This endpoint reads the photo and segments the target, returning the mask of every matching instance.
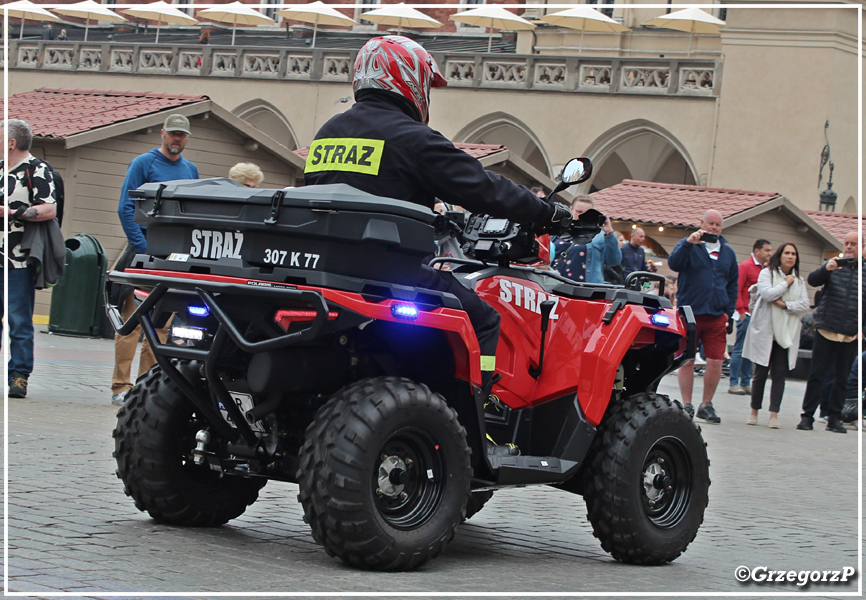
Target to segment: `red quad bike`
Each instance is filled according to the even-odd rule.
[[[479,347],[467,315],[454,295],[415,287],[418,266],[433,249],[436,216],[419,205],[369,195],[342,184],[283,190],[248,189],[225,179],[146,184],[136,192],[136,219],[148,228],[148,255],[138,255],[130,269],[110,273],[109,280],[132,286],[147,296],[125,324],[114,306],[107,308],[114,327],[124,336],[140,323],[158,362],[128,393],[114,432],[117,473],[138,508],[163,524],[216,527],[242,514],[269,479],[297,483],[306,521],[327,553],[355,567],[383,570],[412,570],[438,555],[454,536],[457,526],[480,510],[496,489],[540,484],[583,495],[595,536],[614,558],[627,563],[660,564],[676,559],[696,536],[708,501],[709,461],[700,431],[677,402],[655,392],[662,377],[695,355],[695,322],[688,306],[674,310],[665,298],[631,289],[658,275],[633,273],[624,287],[575,283],[551,271],[524,265],[537,261],[539,249],[534,233],[517,223],[476,213],[464,224],[461,235],[467,259],[451,260],[456,276],[502,314],[494,380],[483,389]],[[559,190],[589,177],[590,160],[578,158],[568,164]],[[161,344],[153,326],[174,312],[172,340]]]

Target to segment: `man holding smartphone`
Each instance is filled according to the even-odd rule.
[[[678,372],[678,379],[685,410],[692,417],[696,417],[710,423],[721,423],[711,403],[721,376],[729,321],[735,311],[737,299],[739,270],[735,253],[721,235],[723,218],[720,212],[711,209],[706,211],[700,223],[700,228],[678,243],[668,257],[668,266],[678,274],[677,306],[690,305],[694,314],[697,326],[697,341],[703,345],[707,363],[704,379],[702,402],[696,413],[692,404],[694,377],[693,361],[681,366]]]
[[[844,402],[848,374],[857,354],[858,318],[859,309],[858,296],[858,270],[863,270],[866,276],[866,269],[861,260],[859,267],[856,255],[859,234],[853,230],[844,237],[844,258],[832,258],[809,274],[807,281],[812,287],[825,286],[815,316],[815,331],[809,376],[802,406],[801,422],[796,427],[800,430],[813,430],[814,411],[819,405],[825,373],[833,373],[834,381],[829,398],[826,430],[837,433],[848,433],[841,421],[841,412]]]

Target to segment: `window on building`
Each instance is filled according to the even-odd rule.
[[[276,15],[276,11],[281,7],[280,5],[282,4],[280,0],[266,0],[265,3],[267,5],[262,12],[267,16],[278,21],[283,17]]]
[[[380,4],[379,0],[361,0],[355,9],[354,18],[359,25],[356,26],[356,30],[358,27],[365,29],[369,27],[376,28],[375,24],[369,21],[360,20],[360,16],[365,13],[375,9]]]
[[[613,17],[614,9],[613,7],[603,7],[595,9],[603,14],[611,18]],[[596,5],[601,4],[611,4],[614,2],[607,0],[586,0],[587,5],[588,4]]]
[[[178,8],[180,11],[188,15],[193,16],[194,12],[193,4],[193,0],[177,0]]]

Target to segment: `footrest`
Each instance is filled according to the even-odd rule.
[[[536,483],[553,483],[561,481],[572,475],[579,463],[552,457],[528,456],[488,456],[492,468],[498,473],[497,481],[498,485],[514,485]]]

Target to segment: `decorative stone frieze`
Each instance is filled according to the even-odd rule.
[[[196,52],[182,51],[179,53],[178,68],[178,72],[182,72],[188,74],[196,73],[200,72],[203,58],[201,52]]]
[[[253,76],[273,78],[278,77],[280,62],[280,56],[277,54],[244,54],[243,61],[242,74],[245,76]]]
[[[535,87],[563,87],[565,83],[567,75],[567,69],[565,64],[551,64],[537,63],[535,66],[535,73],[533,83]]]
[[[324,59],[322,79],[327,80],[346,81],[349,76],[351,66],[353,61],[349,57],[344,55],[340,56],[330,56],[326,55]]]
[[[621,69],[620,89],[624,91],[641,92],[648,91],[651,93],[666,92],[669,84],[670,73],[670,69],[666,67],[646,67],[628,66],[624,65]]]
[[[483,81],[486,82],[509,85],[521,85],[526,83],[526,62],[515,63],[513,62],[484,61]]]
[[[232,76],[235,74],[237,67],[237,55],[234,53],[221,53],[214,53],[211,72],[215,75],[228,75]]]
[[[111,61],[109,67],[109,71],[126,72],[132,72],[134,64],[133,58],[134,54],[134,50],[130,48],[116,48],[111,50]]]
[[[472,83],[475,75],[475,64],[474,60],[447,60],[444,76],[451,83]]]
[[[287,63],[286,77],[293,79],[303,79],[307,80],[311,79],[313,60],[311,55],[299,55],[291,54],[286,57]]]
[[[74,57],[74,50],[70,47],[44,47],[43,67],[53,69],[71,69]]]
[[[170,50],[158,50],[142,49],[139,55],[139,69],[149,71],[170,72],[176,55]]]
[[[682,67],[679,71],[679,91],[683,93],[706,95],[712,95],[714,89],[715,69]]]
[[[602,90],[611,88],[611,79],[612,67],[609,65],[580,65],[580,75],[578,85],[579,88],[585,88]]]
[[[38,67],[39,49],[37,46],[19,46],[18,51],[18,60],[17,62],[19,66]]]

